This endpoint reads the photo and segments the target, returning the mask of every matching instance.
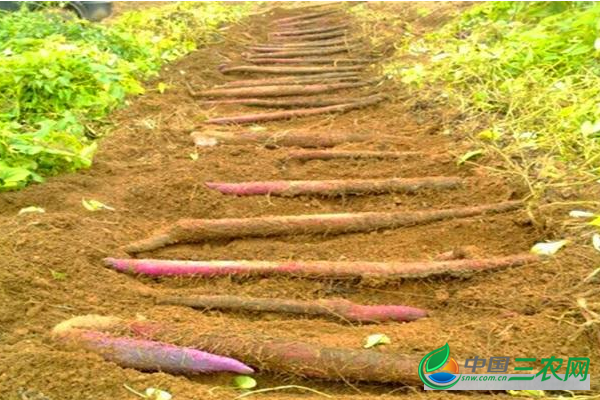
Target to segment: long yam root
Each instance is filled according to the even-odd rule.
[[[353,44],[358,40],[354,39],[346,39],[348,38],[340,39],[330,39],[317,41],[301,42],[294,42],[272,43],[266,43],[247,47],[252,50],[259,51],[266,48],[275,48],[279,49],[286,48],[319,47],[324,46],[329,46],[344,45]]]
[[[304,195],[336,195],[382,193],[400,192],[405,193],[413,193],[424,189],[441,190],[457,188],[461,182],[461,178],[451,177],[426,177],[424,178],[399,178],[377,179],[333,180],[320,180],[260,181],[237,183],[209,182],[205,183],[208,188],[227,194],[242,196],[259,195],[287,196],[288,197]]]
[[[215,332],[201,331],[197,328],[182,324],[171,323],[167,326],[142,321],[129,323],[130,329],[140,336],[179,343],[241,360],[251,366],[276,373],[283,373],[310,378],[351,381],[392,382],[415,385],[422,384],[418,377],[417,369],[421,356],[409,356],[372,350],[325,347],[315,343],[302,342],[260,335],[255,332],[241,335],[220,331]]]
[[[243,87],[266,86],[290,84],[295,84],[318,83],[331,81],[357,81],[361,79],[359,75],[355,72],[339,72],[337,73],[330,73],[316,74],[301,76],[289,76],[261,79],[250,79],[230,81],[216,87]]]
[[[329,14],[307,19],[303,19],[291,21],[278,22],[276,21],[274,25],[277,30],[282,28],[287,29],[297,29],[303,27],[314,25],[318,25],[327,24],[331,25],[331,23],[335,22],[339,22],[341,15],[332,15]],[[333,11],[331,14],[335,14]]]
[[[275,36],[269,35],[269,40],[278,43],[282,43],[303,42],[308,41],[330,39],[342,37],[348,37],[348,30],[342,29],[344,30],[339,30],[323,33],[308,34],[293,36]]]
[[[468,207],[427,211],[391,212],[372,212],[258,217],[252,218],[198,219],[182,219],[166,230],[149,238],[125,246],[125,251],[131,254],[154,250],[170,245],[180,243],[193,243],[217,239],[251,237],[262,237],[288,235],[317,234],[327,234],[331,235],[358,232],[368,232],[380,229],[394,229],[402,227],[431,223],[447,219],[468,217],[512,211],[522,207],[522,201],[508,201],[506,202]]]
[[[350,159],[401,159],[424,156],[422,152],[407,152],[385,151],[352,150],[291,150],[285,157],[285,159],[302,161],[319,160]]]
[[[285,7],[282,9],[290,11],[306,10],[319,9],[323,11],[323,7],[326,10],[339,10],[340,2],[336,1],[322,1],[318,0],[320,1],[309,2],[309,4],[299,4],[293,3],[294,5],[290,7]],[[359,3],[364,3],[364,1],[359,1],[355,3],[361,4]]]
[[[287,30],[279,31],[270,33],[269,36],[277,37],[286,36],[301,36],[311,34],[317,34],[328,33],[333,31],[337,31],[349,28],[349,24],[342,24],[333,26],[314,28],[305,29]]]
[[[276,19],[274,22],[278,24],[282,24],[291,23],[297,21],[310,20],[337,13],[340,12],[336,9],[328,10],[304,14],[296,16]]]
[[[277,51],[260,53],[259,55],[250,55],[246,57],[248,60],[252,60],[254,58],[285,58],[298,57],[313,56],[328,55],[349,52],[357,47],[345,46],[342,47],[332,47],[312,49],[292,49]]]
[[[356,98],[342,97],[320,97],[308,96],[306,97],[297,97],[281,99],[260,99],[256,98],[234,99],[223,100],[201,101],[202,104],[214,105],[237,104],[246,106],[272,108],[284,108],[307,107],[321,107],[351,103]]]
[[[361,65],[373,63],[373,60],[369,59],[349,58],[318,57],[317,57],[311,57],[307,58],[257,58],[247,59],[246,61],[259,65],[272,64],[298,64],[302,65],[321,64],[331,64],[332,66],[341,65],[354,65],[361,64]]]
[[[144,371],[162,371],[177,374],[191,374],[227,371],[244,374],[252,373],[253,369],[234,359],[213,354],[187,347],[181,347],[162,342],[124,337],[116,337],[100,331],[76,328],[61,329],[62,322],[54,332],[55,336],[61,340],[98,354],[108,361],[114,362],[122,367],[133,368]],[[104,326],[104,321],[99,324]],[[91,324],[87,320],[86,325]]]
[[[203,276],[207,277],[229,275],[254,276],[263,276],[280,275],[310,278],[322,278],[375,277],[390,280],[410,278],[420,278],[440,275],[459,276],[482,271],[497,270],[529,264],[541,260],[538,256],[526,253],[509,256],[477,259],[465,259],[434,261],[392,262],[344,261],[258,261],[254,260],[246,261],[196,261],[174,260],[132,259],[122,259],[108,258],[104,259],[105,265],[118,271],[123,272],[153,276]]]
[[[245,124],[259,122],[263,122],[290,119],[300,117],[333,113],[341,113],[374,105],[388,98],[383,95],[373,95],[360,98],[357,98],[353,103],[342,104],[320,107],[307,108],[258,114],[251,114],[228,117],[212,118],[205,121],[206,124],[228,125],[231,124]]]
[[[127,321],[114,318],[114,326],[101,328],[125,333],[133,337],[194,348],[234,359],[242,360],[245,364],[276,373],[283,373],[310,378],[350,381],[393,382],[414,385],[421,383],[416,372],[422,355],[412,356],[362,349],[358,350],[334,347],[323,347],[318,344],[261,335],[255,332],[248,334],[236,334],[220,330],[204,330],[195,325],[180,323],[171,323],[167,325],[150,321]],[[247,370],[239,373],[247,373],[252,372]]]
[[[264,97],[276,97],[300,95],[310,95],[334,92],[341,90],[363,87],[369,84],[369,82],[344,82],[342,83],[316,84],[268,86],[229,88],[223,88],[204,90],[197,92],[191,94],[195,97],[225,98]]]
[[[296,21],[285,23],[280,23],[276,24],[275,29],[282,30],[304,29],[313,28],[334,24],[339,24],[343,22],[338,16],[332,17],[322,17],[308,20],[300,21]]]
[[[309,301],[303,301],[283,299],[263,298],[253,298],[224,295],[214,296],[172,297],[161,297],[157,298],[157,304],[168,305],[178,305],[202,309],[216,309],[230,311],[274,312],[281,313],[318,316],[335,317],[350,322],[363,322],[367,323],[393,321],[405,322],[418,320],[427,316],[427,311],[421,309],[400,305],[386,305],[370,306],[355,304],[345,299]]]
[[[275,74],[284,74],[299,75],[325,73],[354,72],[360,71],[365,68],[359,65],[341,66],[282,66],[265,66],[243,65],[241,66],[222,66],[220,70],[223,74],[238,73],[252,73]]]
[[[325,132],[321,134],[312,132],[291,131],[289,132],[259,132],[247,131],[235,133],[231,132],[223,132],[211,130],[194,132],[191,135],[195,145],[205,147],[205,146],[228,145],[263,145],[270,148],[283,147],[324,148],[332,147],[346,143],[350,143],[367,142],[376,139],[385,140],[385,137],[377,137],[370,134],[353,132]],[[396,140],[396,137],[388,137],[389,140]]]

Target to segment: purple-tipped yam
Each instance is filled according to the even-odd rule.
[[[254,261],[198,261],[176,260],[128,259],[104,258],[106,265],[118,271],[154,276],[188,276],[195,275],[208,277],[212,276],[233,275],[285,275],[309,277],[324,277],[339,278],[360,276],[365,277],[379,277],[389,279],[424,277],[438,275],[460,275],[482,271],[500,269],[520,266],[539,261],[541,257],[528,253],[523,253],[499,257],[476,259],[464,259],[444,261],[384,262],[352,261]]]
[[[371,306],[356,304],[344,299],[310,301],[270,298],[257,298],[226,295],[217,295],[213,296],[167,297],[158,297],[158,304],[179,305],[202,309],[214,309],[240,311],[276,312],[293,314],[334,317],[350,322],[374,322],[397,321],[403,322],[414,321],[429,315],[426,310],[400,305],[379,305]]]
[[[100,332],[84,330],[74,330],[69,332],[67,337],[71,339],[76,343],[91,351],[98,353],[105,359],[121,366],[146,371],[162,371],[177,374],[191,374],[227,371],[242,374],[254,373],[253,369],[235,359],[221,356],[187,347],[181,347],[165,343],[148,340],[112,336]]]

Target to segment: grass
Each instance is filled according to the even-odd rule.
[[[433,33],[421,34],[408,23],[394,41],[395,53],[383,67],[383,74],[402,85],[402,89],[428,97],[443,105],[458,108],[469,121],[477,121],[475,131],[468,132],[476,141],[474,148],[500,156],[505,163],[501,172],[518,175],[526,180],[533,198],[540,198],[548,187],[595,182],[600,174],[600,99],[600,4],[592,2],[487,2],[474,5]],[[352,8],[358,19],[369,23],[385,21],[392,17],[383,7],[374,12],[368,4]],[[415,13],[424,17],[437,11],[420,8]]]
[[[32,182],[42,182],[45,176],[90,167],[96,147],[97,126],[109,112],[125,103],[127,96],[144,93],[141,81],[157,74],[162,65],[174,60],[215,39],[222,24],[239,20],[250,10],[250,5],[229,5],[218,2],[191,3],[172,3],[166,6],[125,13],[107,25],[96,24],[74,18],[66,19],[61,15],[40,11],[0,12],[0,191],[19,189]]]

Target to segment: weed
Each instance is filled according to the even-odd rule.
[[[142,80],[156,74],[161,66],[194,50],[198,44],[206,44],[218,37],[218,28],[225,22],[238,20],[249,11],[249,5],[227,5],[217,2],[193,3],[171,4],[166,6],[125,13],[109,25],[100,25],[77,19],[67,20],[56,14],[23,10],[12,13],[0,12],[0,190],[19,189],[32,182],[42,182],[44,176],[90,167],[96,147],[95,133],[90,130],[90,123],[98,123],[110,112],[124,103],[126,96],[143,93]]]
[[[528,169],[535,184],[530,186],[537,192],[531,194],[538,199],[542,190],[557,182],[588,179],[600,173],[600,69],[598,62],[600,50],[600,4],[592,2],[488,2],[475,5],[436,32],[421,35],[411,34],[410,28],[394,42],[397,52],[383,67],[383,74],[405,86],[402,90],[430,94],[458,108],[472,119],[484,122],[480,131],[469,132],[497,148],[509,158],[518,159],[520,164],[534,166]]]

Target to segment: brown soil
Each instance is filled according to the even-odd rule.
[[[576,325],[584,322],[575,302],[581,296],[591,301],[599,296],[594,282],[582,281],[597,265],[597,256],[588,247],[572,246],[550,261],[530,266],[460,278],[409,280],[395,283],[272,278],[154,279],[133,277],[103,268],[102,257],[123,255],[119,248],[181,218],[211,218],[340,212],[416,210],[483,204],[521,198],[527,191],[517,183],[489,175],[485,168],[456,166],[454,155],[462,154],[469,145],[460,137],[444,132],[445,124],[457,118],[457,114],[402,96],[401,89],[384,85],[380,90],[398,97],[377,106],[340,115],[319,116],[261,125],[271,131],[302,129],[318,132],[356,131],[373,133],[372,143],[341,146],[347,149],[422,151],[431,156],[401,162],[390,160],[279,162],[288,150],[245,146],[227,146],[195,149],[188,134],[205,118],[257,110],[239,106],[199,107],[187,94],[185,82],[197,89],[223,83],[227,79],[216,71],[218,65],[239,57],[250,33],[258,43],[266,40],[264,28],[271,17],[286,15],[278,9],[265,16],[256,16],[230,29],[223,42],[198,51],[164,69],[158,80],[148,83],[148,94],[131,100],[131,104],[113,115],[114,133],[100,141],[100,150],[91,170],[49,179],[47,183],[0,196],[0,398],[19,399],[18,388],[37,390],[53,400],[135,399],[122,384],[141,389],[151,386],[170,391],[176,400],[232,398],[238,393],[226,388],[232,375],[220,374],[189,378],[124,369],[84,350],[63,347],[48,335],[54,324],[76,315],[93,313],[188,324],[233,332],[254,332],[334,346],[359,348],[368,334],[386,333],[393,342],[380,350],[421,356],[448,342],[454,358],[502,356],[519,357],[591,357],[592,386],[597,390],[600,361],[597,338],[592,330],[579,331]],[[140,255],[147,258],[305,260],[407,260],[428,259],[459,246],[473,245],[477,254],[488,256],[525,252],[537,241],[553,238],[551,230],[538,228],[523,210],[502,215],[455,220],[396,230],[323,237],[315,236],[241,239],[171,247]],[[430,310],[431,317],[413,323],[347,326],[328,320],[295,318],[291,316],[209,312],[154,304],[152,294],[225,294],[306,299],[342,297],[363,304],[405,304]],[[203,181],[416,177],[429,175],[456,175],[466,178],[468,185],[458,190],[411,195],[391,194],[337,198],[230,197],[206,189]],[[316,389],[343,399],[364,399],[400,395],[413,400],[427,395],[421,389],[372,384],[325,382],[262,373],[256,376],[261,388],[294,383]],[[89,212],[81,206],[81,198],[100,200],[116,210]],[[319,398],[315,395],[286,391],[260,396],[277,399]],[[377,135],[397,135],[407,139],[404,144],[381,144]],[[46,213],[17,215],[19,209],[33,205],[45,208]],[[154,90],[158,81],[171,86],[163,95]],[[426,393],[432,399],[448,398],[449,393]],[[481,394],[452,394],[453,398],[478,398]],[[343,95],[358,95],[356,89]],[[197,151],[197,161],[189,156]]]

